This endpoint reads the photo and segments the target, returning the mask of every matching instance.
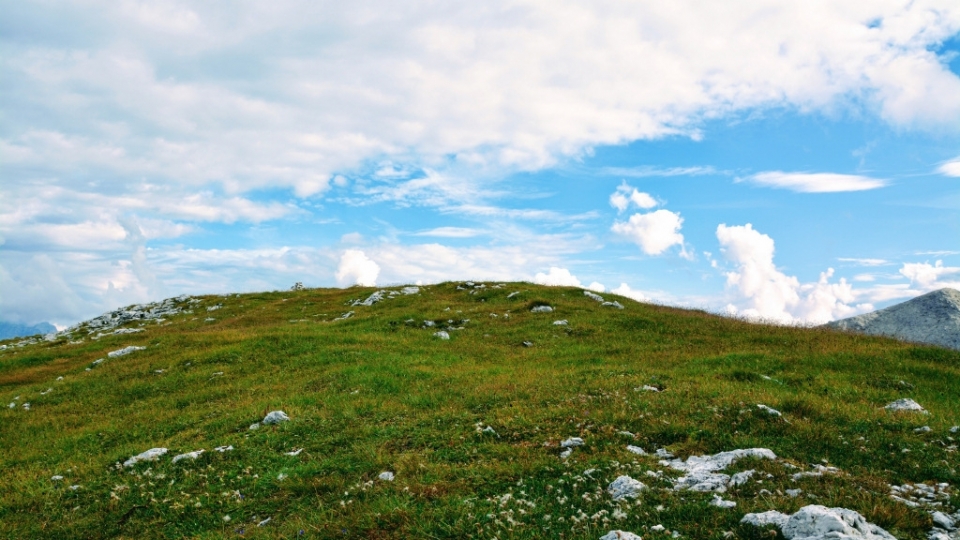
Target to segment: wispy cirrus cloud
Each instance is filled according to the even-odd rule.
[[[883,187],[888,184],[886,180],[879,179],[863,176],[832,173],[820,173],[769,171],[752,175],[737,181],[745,181],[762,186],[790,190],[803,193],[830,193],[871,190]]]
[[[936,170],[939,173],[945,176],[952,177],[960,177],[960,157],[951,160],[946,162],[940,165]]]

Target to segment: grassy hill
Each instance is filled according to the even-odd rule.
[[[597,538],[615,528],[665,540],[673,530],[686,538],[771,538],[772,531],[738,524],[745,513],[776,509],[787,513],[811,503],[854,509],[899,538],[925,538],[932,525],[928,511],[891,499],[890,485],[960,483],[955,425],[960,424],[960,352],[826,330],[767,326],[603,295],[625,307],[604,306],[577,289],[513,283],[476,288],[448,282],[358,307],[375,289],[323,289],[182,299],[178,315],[122,326],[144,332],[110,335],[81,326],[68,337],[0,350],[0,536],[4,538]],[[756,469],[752,480],[721,495],[737,507],[713,507],[713,494],[673,489],[673,480],[684,473],[661,464],[656,449],[684,457],[752,447],[771,448],[779,460],[740,459],[723,473]],[[605,489],[619,475],[629,475],[649,486],[638,499],[614,502]],[[913,398],[931,413],[890,413],[882,407],[898,398]],[[170,449],[160,460],[123,467],[126,459],[156,446]],[[939,509],[960,507],[960,494],[953,487],[940,489]],[[283,410],[291,421],[248,429],[273,410]],[[572,436],[585,441],[564,459],[560,443]],[[198,458],[172,463],[172,456],[202,449]],[[129,346],[146,348],[112,359],[107,353]],[[814,464],[836,467],[819,476],[794,474],[815,471]],[[540,304],[554,307],[551,314],[530,311]],[[782,412],[778,417],[758,407],[760,403]],[[646,456],[627,451],[627,445],[644,448]],[[377,478],[383,472],[395,473],[392,481]]]

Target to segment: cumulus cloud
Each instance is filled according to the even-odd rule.
[[[380,271],[380,266],[375,262],[366,256],[362,250],[348,249],[343,252],[336,274],[336,280],[341,286],[356,285],[371,287],[376,285],[376,281]]]
[[[683,221],[679,213],[675,213],[665,209],[661,209],[656,211],[644,214],[638,213],[631,215],[627,222],[615,222],[611,229],[615,233],[625,237],[637,244],[646,255],[660,255],[672,246],[677,245],[681,246],[681,256],[689,257],[683,246],[684,239],[680,231]]]
[[[605,291],[606,287],[602,284],[598,282],[594,281],[589,284],[586,288],[595,292],[601,293]]]
[[[623,182],[610,197],[610,204],[620,212],[626,211],[631,204],[642,209],[648,209],[658,206],[657,202],[652,196],[647,193],[641,192]]]
[[[925,263],[904,263],[902,267],[899,271],[900,274],[910,280],[912,286],[918,287],[923,292],[927,292],[946,287],[960,289],[960,267],[954,267],[944,266],[942,261],[938,260],[933,264]]]
[[[535,276],[533,282],[538,284],[550,286],[566,286],[581,287],[581,282],[577,277],[571,274],[568,269],[556,267],[551,267],[548,273],[538,272]]]
[[[621,283],[618,287],[611,290],[612,293],[630,298],[640,302],[648,301],[649,299],[643,292],[633,289],[626,283]]]
[[[851,305],[856,299],[852,286],[842,278],[836,283],[829,282],[835,270],[831,269],[821,273],[817,283],[801,284],[796,277],[786,275],[775,267],[774,260],[775,247],[773,238],[754,229],[750,223],[743,226],[729,226],[722,224],[715,230],[722,254],[736,269],[725,273],[728,290],[733,293],[736,300],[727,307],[728,312],[752,318],[787,323],[822,323],[838,318],[848,317],[872,309],[870,304]]]
[[[943,175],[951,177],[960,177],[960,157],[955,159],[944,163],[938,167],[937,172]]]
[[[821,193],[859,191],[875,189],[886,186],[886,181],[878,179],[862,176],[831,173],[790,173],[778,171],[772,171],[755,174],[745,179],[756,184],[768,187],[787,189],[798,192],[807,193]]]

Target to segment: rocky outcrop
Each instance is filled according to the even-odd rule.
[[[908,341],[935,345],[960,351],[960,292],[954,289],[944,288],[887,308],[858,316],[829,323],[825,326],[843,330],[872,335],[886,336]]]

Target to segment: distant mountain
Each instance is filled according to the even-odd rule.
[[[893,337],[907,341],[932,344],[960,351],[960,291],[954,289],[944,288],[887,308],[858,316],[828,323],[826,326],[860,333]]]
[[[48,322],[44,322],[30,326],[17,323],[4,322],[0,322],[0,339],[8,339],[17,337],[28,336],[39,334],[47,334],[56,331],[56,328]]]

